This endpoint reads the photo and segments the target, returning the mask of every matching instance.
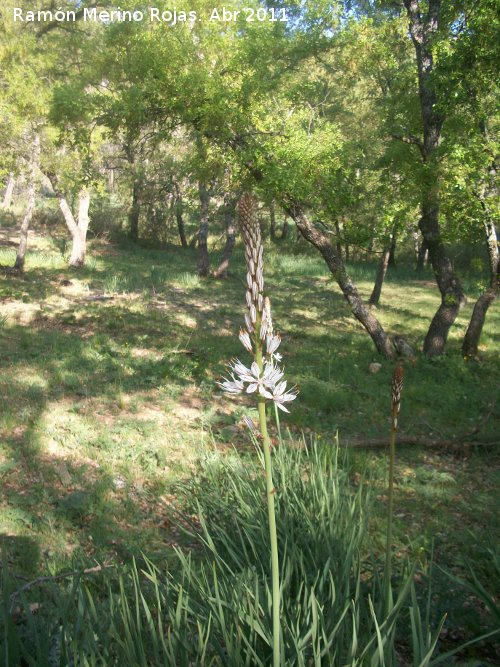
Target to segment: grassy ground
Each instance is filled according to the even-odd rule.
[[[227,281],[199,281],[194,272],[195,254],[172,247],[161,251],[92,241],[86,269],[76,272],[67,270],[60,233],[51,236],[33,235],[23,278],[0,272],[0,477],[3,488],[0,529],[13,570],[28,577],[96,562],[118,562],[142,551],[154,559],[164,558],[180,538],[168,510],[176,503],[175,486],[195,469],[201,455],[214,448],[247,447],[247,437],[240,417],[252,410],[251,402],[223,397],[216,384],[232,356],[246,357],[236,337],[244,314],[244,267],[241,252],[237,252]],[[387,435],[391,365],[378,357],[368,337],[356,322],[322,262],[302,244],[266,248],[265,273],[276,326],[283,334],[282,350],[288,378],[300,387],[300,395],[282,424],[293,436],[316,434],[320,442],[333,444],[337,430],[342,444]],[[498,449],[468,447],[460,451],[401,446],[398,451],[396,533],[399,558],[410,552],[425,561],[432,540],[438,565],[460,568],[463,556],[473,560],[482,576],[488,580],[487,548],[498,549]],[[494,401],[498,388],[500,310],[492,306],[482,338],[481,362],[465,363],[458,352],[475,296],[472,283],[469,302],[451,332],[447,356],[432,362],[419,358],[407,365],[400,422],[403,433],[434,439],[456,440],[480,426],[476,440],[492,440],[499,420]],[[388,276],[377,315],[390,332],[403,334],[418,349],[440,298],[430,276],[420,280],[401,268]],[[368,471],[377,497],[372,530],[381,547],[385,512],[385,453],[384,448],[352,451],[355,470]],[[0,265],[13,265],[16,235],[10,227],[1,231]],[[351,272],[365,297],[370,293],[375,267],[351,266]],[[371,361],[383,363],[378,374],[368,371]]]

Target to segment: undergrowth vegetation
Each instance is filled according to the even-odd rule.
[[[169,564],[155,565],[144,558],[89,582],[76,579],[61,588],[50,583],[43,593],[10,596],[13,582],[4,576],[3,601],[7,664],[54,665],[231,665],[266,666],[270,661],[272,648],[271,593],[268,583],[269,537],[266,520],[263,460],[254,465],[235,452],[222,457],[214,452],[204,460],[197,473],[177,490],[185,501],[185,511],[175,518],[190,540],[190,552],[177,549]],[[278,447],[274,459],[277,494],[278,537],[281,556],[283,665],[448,665],[452,655],[445,648],[432,659],[444,618],[436,619],[432,609],[432,572],[403,567],[391,584],[396,593],[391,611],[386,611],[382,568],[371,550],[367,532],[370,490],[363,479],[354,487],[348,462],[339,467],[339,449],[335,444],[323,445],[303,442],[300,447]],[[16,625],[8,608],[10,601],[24,622]]]

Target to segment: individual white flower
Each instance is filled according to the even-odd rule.
[[[234,375],[231,375],[232,380],[226,379],[222,382],[216,382],[225,392],[230,394],[237,395],[243,392],[244,388],[244,384],[242,380],[234,378]]]
[[[281,338],[278,334],[274,335],[270,334],[266,334],[266,350],[268,355],[273,356],[278,348],[281,342]]]
[[[266,362],[264,367],[263,378],[267,387],[274,391],[275,386],[282,380],[284,373],[279,367],[275,366],[271,362]]]
[[[254,332],[254,328],[251,321],[249,314],[245,314],[245,322],[246,328],[249,333],[253,333]]]
[[[292,389],[292,391],[286,392],[287,381],[283,381],[276,386],[273,391],[272,399],[278,408],[283,411],[289,413],[289,411],[284,404],[293,401],[297,397],[298,393],[296,390]]]
[[[232,372],[237,375],[239,379],[243,382],[253,382],[257,376],[258,378],[259,372],[258,365],[254,361],[250,369],[248,368],[238,360],[235,360],[232,365],[229,367]]]
[[[240,341],[245,348],[248,352],[252,353],[253,350],[251,340],[248,332],[247,332],[242,329],[240,329],[239,338]]]

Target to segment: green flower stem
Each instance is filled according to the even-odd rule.
[[[274,403],[275,418],[276,422],[278,436],[278,440],[281,447],[282,444],[282,439],[280,423],[279,411],[276,403]]]
[[[271,445],[267,427],[265,400],[262,396],[258,396],[258,408],[261,436],[262,434],[266,477],[266,490],[268,510],[268,518],[271,548],[272,603],[273,631],[273,667],[280,667],[280,588],[278,546],[274,498],[275,490],[272,477]],[[256,337],[256,353],[255,358],[261,372],[263,371],[262,344],[257,334]],[[256,325],[257,333],[260,328],[260,320]]]
[[[385,589],[386,609],[388,613],[392,609],[392,604],[391,579],[392,575],[392,526],[393,518],[394,496],[393,492],[394,482],[395,452],[395,448],[396,428],[395,424],[397,417],[397,410],[393,406],[390,440],[389,463],[388,496],[387,538],[386,539],[385,570]]]

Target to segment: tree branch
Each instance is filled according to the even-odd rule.
[[[410,134],[406,135],[401,135],[393,134],[390,136],[394,139],[399,140],[405,143],[417,146],[424,160],[426,159],[425,150],[423,142],[415,136]]]

